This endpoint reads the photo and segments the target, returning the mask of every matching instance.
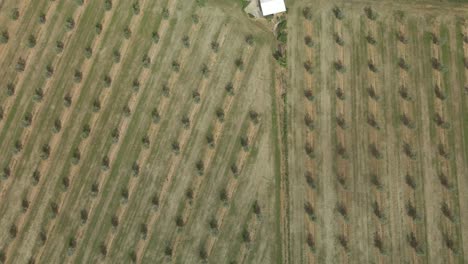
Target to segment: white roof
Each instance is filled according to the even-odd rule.
[[[260,0],[261,7],[263,15],[264,16],[284,12],[286,11],[286,7],[284,1],[285,0]]]

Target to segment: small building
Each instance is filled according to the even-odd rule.
[[[264,16],[266,16],[279,13],[284,12],[286,11],[286,7],[284,1],[285,0],[260,0],[260,4],[263,15]]]

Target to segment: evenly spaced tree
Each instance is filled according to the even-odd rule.
[[[370,144],[369,145],[369,151],[372,156],[376,159],[382,159],[383,157],[376,144],[377,143],[372,143]]]
[[[66,176],[62,178],[62,184],[65,192],[69,187],[70,185],[70,178]]]
[[[341,215],[342,215],[345,220],[347,221],[348,219],[348,211],[345,203],[341,202],[337,202],[336,207],[337,212]]]
[[[254,36],[252,34],[248,34],[245,38],[245,42],[249,45],[252,46],[254,43]]]
[[[237,69],[241,71],[244,69],[244,63],[242,59],[243,58],[238,58],[236,59],[235,59],[234,63]]]
[[[50,146],[48,144],[44,144],[41,148],[41,151],[40,155],[41,159],[46,160],[49,158],[51,150]]]
[[[101,255],[105,257],[105,255],[106,257],[108,252],[107,245],[104,243],[106,242],[101,242],[100,246],[99,247],[99,251]]]
[[[171,244],[169,243],[168,242],[164,250],[164,254],[169,257],[171,257],[173,252],[173,249]]]
[[[81,153],[79,148],[77,146],[73,151],[72,155],[72,159],[71,161],[73,165],[75,165],[79,163],[81,158]]]
[[[98,22],[98,23],[95,24],[95,31],[97,35],[98,33],[98,35],[102,32],[103,28],[102,24]]]
[[[307,73],[312,74],[313,74],[313,65],[311,61],[309,60],[305,62],[304,62],[303,66]]]
[[[12,224],[11,225],[9,231],[10,236],[12,239],[16,238],[18,231],[18,229],[15,223],[14,223]]]
[[[415,205],[410,201],[407,201],[406,206],[406,212],[409,217],[414,221],[418,220],[420,217],[417,211],[417,209]]]
[[[91,128],[89,124],[85,124],[82,129],[81,136],[82,139],[86,139],[89,135],[91,131]]]
[[[310,7],[306,7],[305,8],[304,7],[302,11],[303,17],[307,20],[311,20],[312,18],[312,11]]]
[[[39,233],[39,241],[41,242],[41,246],[43,246],[47,240],[47,234],[46,230],[42,229]]]
[[[305,174],[304,174],[307,185],[312,189],[316,189],[317,187],[316,181],[312,175],[312,172],[308,171],[306,171]]]
[[[458,249],[456,245],[456,243],[452,237],[452,236],[447,233],[443,233],[443,242],[446,247],[455,254],[458,254]]]
[[[375,38],[372,34],[373,33],[369,32],[366,37],[367,42],[372,45],[375,45],[377,42]]]
[[[244,243],[247,243],[251,242],[251,235],[248,229],[246,228],[244,228],[242,232],[242,239]]]
[[[338,61],[335,61],[333,65],[334,65],[335,70],[341,73],[347,72],[346,71],[346,69],[342,61],[340,60],[336,60]]]
[[[343,101],[344,100],[346,99],[346,96],[342,88],[341,87],[337,87],[335,93],[337,98]]]
[[[156,193],[151,199],[151,203],[153,207],[154,208],[158,208],[159,206],[159,197]]]
[[[225,113],[224,115],[224,110],[220,107],[219,106],[216,110],[216,116],[219,122],[223,122],[224,121]]]
[[[406,58],[400,57],[398,60],[398,66],[402,69],[407,71],[411,68],[410,67],[406,60],[404,59]]]
[[[66,20],[66,24],[65,25],[67,30],[69,30],[69,31],[74,29],[75,25],[75,22],[73,18],[72,17],[68,17]]]
[[[15,93],[16,88],[14,87],[16,87],[15,84],[14,84],[10,82],[6,85],[6,92],[7,96],[13,96]]]
[[[56,118],[54,122],[53,128],[52,129],[53,133],[58,133],[60,132],[62,128],[62,124],[60,119],[58,118]]]
[[[222,202],[227,203],[229,199],[229,196],[227,190],[224,188],[220,190],[219,197]]]
[[[103,80],[105,85],[105,87],[110,87],[112,83],[112,78],[108,75],[107,74],[103,76]]]
[[[190,46],[190,39],[188,35],[184,35],[182,38],[182,42],[184,47],[187,48],[191,47]]]
[[[406,113],[402,113],[400,116],[400,120],[404,126],[405,124],[405,126],[410,129],[414,129],[415,128],[415,124],[414,123]]]
[[[368,19],[372,20],[376,20],[378,17],[378,13],[370,7],[366,7],[365,6],[364,11]]]
[[[446,201],[443,201],[441,205],[441,211],[444,216],[452,222],[456,221],[455,220],[455,217],[451,209],[447,203]]]
[[[55,50],[57,53],[61,53],[63,51],[64,47],[64,43],[61,41],[56,41]]]
[[[379,71],[373,60],[369,60],[368,63],[368,67],[371,72],[377,73]]]
[[[26,197],[22,199],[21,205],[23,212],[26,212],[28,209],[30,205],[30,203],[28,199],[26,198],[28,197]]]
[[[453,188],[453,184],[451,183],[450,182],[446,174],[442,172],[439,172],[438,177],[440,182],[443,187],[444,187],[448,190],[452,190]]]
[[[307,128],[311,131],[313,131],[315,127],[315,123],[311,116],[307,113],[306,114],[304,118],[304,122]]]
[[[23,118],[23,119],[22,123],[23,127],[29,127],[31,125],[33,117],[31,112],[26,112]]]
[[[23,145],[21,141],[20,140],[16,140],[14,144],[14,149],[13,153],[16,154],[20,153],[22,151],[23,147]]]
[[[431,60],[431,64],[434,70],[441,71],[442,71],[446,68],[445,67],[438,58],[432,57]]]
[[[381,208],[378,202],[377,201],[373,201],[372,204],[372,209],[374,214],[377,218],[381,220],[385,219],[385,217]]]
[[[9,34],[7,30],[2,30],[0,33],[0,44],[4,44],[8,43],[10,36],[9,38]]]
[[[16,67],[15,65],[15,70],[18,72],[24,72],[26,65],[26,60],[21,57],[20,57],[17,62]]]
[[[122,202],[126,203],[128,201],[129,195],[129,191],[127,187],[123,187],[121,190],[121,194]]]
[[[337,238],[338,242],[343,249],[347,252],[349,251],[349,247],[348,243],[349,245],[348,239],[345,234],[341,234],[337,236]]]
[[[50,206],[52,215],[52,218],[55,218],[57,215],[59,211],[59,207],[57,203],[55,202],[51,202]]]
[[[10,18],[15,21],[18,20],[20,15],[19,10],[18,8],[13,8],[12,10],[11,8],[10,14]]]
[[[419,254],[421,254],[423,253],[423,249],[416,237],[416,235],[411,231],[407,236],[407,240],[410,246],[414,250]]]
[[[127,28],[126,26],[123,30],[123,34],[125,38],[125,39],[129,39],[131,37],[132,33],[131,29],[127,26]]]
[[[29,35],[28,39],[27,40],[27,45],[29,48],[33,48],[35,47],[37,43],[36,38],[34,35]]]
[[[314,159],[315,157],[315,150],[312,144],[308,142],[305,145],[304,149],[307,155],[310,159]]]
[[[313,47],[314,45],[314,41],[313,41],[311,36],[308,35],[304,37],[304,41],[306,46],[309,47]]]
[[[153,43],[156,44],[159,42],[160,38],[160,36],[158,32],[157,31],[153,31],[152,34],[151,38],[152,38]]]
[[[210,148],[214,148],[215,146],[215,142],[213,133],[210,130],[208,133],[207,131],[206,139],[207,143]]]
[[[125,105],[122,110],[123,110],[123,113],[125,117],[129,117],[131,114],[131,110],[129,106],[130,105]]]
[[[413,99],[413,98],[410,94],[407,87],[404,85],[402,85],[399,90],[400,97],[405,100],[408,101],[412,101]]]
[[[37,185],[37,184],[40,180],[41,175],[39,170],[36,169],[33,173],[32,176],[33,184],[36,185]]]
[[[101,104],[99,98],[97,98],[93,101],[92,108],[93,112],[99,112],[101,108]]]
[[[316,249],[315,240],[312,234],[310,233],[308,233],[306,240],[306,242],[309,248],[312,252],[315,252]]]
[[[200,259],[203,259],[201,260],[206,261],[208,257],[208,254],[206,249],[204,245],[200,245],[199,251],[199,255]]]
[[[344,46],[345,43],[343,39],[338,33],[334,33],[333,38],[334,36],[335,43],[340,46]]]
[[[119,224],[119,219],[117,215],[113,215],[111,218],[111,223],[114,228],[117,228]]]
[[[218,222],[216,218],[214,217],[213,217],[209,220],[209,224],[208,222],[210,228],[213,232],[217,232],[219,227],[218,226]]]
[[[180,70],[180,64],[176,61],[174,60],[172,63],[172,70],[175,72],[179,72]]]
[[[304,209],[309,218],[313,221],[317,220],[316,219],[316,217],[315,210],[310,202],[306,202],[304,205]]]
[[[332,10],[333,13],[336,19],[342,20],[344,18],[344,14],[342,10],[342,9],[337,6],[334,6]]]
[[[147,224],[143,223],[141,224],[140,225],[140,230],[141,238],[144,240],[146,240],[148,232],[148,228]]]
[[[408,157],[413,160],[415,160],[417,158],[417,154],[415,150],[413,148],[411,144],[407,142],[404,142],[403,145],[403,151],[406,155]]]
[[[178,227],[183,227],[185,224],[183,217],[181,215],[177,215],[175,220],[177,228]]]
[[[105,0],[104,5],[104,7],[106,11],[110,11],[112,9],[113,3],[112,5],[112,0]]]
[[[112,55],[114,63],[120,63],[121,59],[121,54],[119,50],[118,49],[114,49]]]
[[[447,97],[446,93],[443,90],[439,85],[435,85],[434,90],[434,92],[436,96],[439,100],[444,101]]]
[[[249,138],[246,136],[241,136],[240,139],[240,143],[244,151],[248,151],[249,149]]]
[[[4,167],[3,170],[2,175],[2,179],[6,180],[7,179],[11,176],[11,169],[9,165],[8,165]]]
[[[373,243],[376,248],[378,249],[381,254],[384,254],[385,252],[383,241],[381,236],[376,232],[375,231],[374,236]]]
[[[408,43],[408,39],[403,31],[398,31],[396,34],[397,38],[402,44],[406,44]]]
[[[440,43],[439,37],[433,32],[428,32],[428,34],[431,40],[434,45],[439,45]]]
[[[140,12],[140,6],[138,1],[136,1],[136,2],[132,4],[132,8],[133,12],[134,15],[138,15]]]
[[[217,53],[219,50],[220,45],[219,44],[217,41],[212,41],[211,44],[211,48],[213,51],[213,52]]]
[[[101,163],[101,168],[103,171],[107,171],[109,169],[110,165],[110,160],[108,156],[104,156]]]
[[[405,182],[411,189],[415,190],[417,186],[415,181],[414,179],[410,174],[406,174],[405,177]]]
[[[439,155],[446,159],[449,159],[450,158],[450,154],[444,145],[445,144],[440,143],[437,148],[438,152]]]
[[[315,98],[311,89],[305,89],[304,91],[304,95],[307,99],[308,101],[312,102]]]
[[[139,175],[140,171],[140,167],[137,161],[135,161],[132,166],[132,173],[134,177],[135,175],[135,177]]]
[[[80,212],[80,217],[83,225],[84,224],[87,222],[88,218],[88,211],[85,209],[81,209]]]
[[[167,8],[163,8],[162,13],[162,15],[163,19],[167,20],[169,18],[170,14],[169,10]]]
[[[201,160],[197,161],[195,165],[198,175],[203,175],[205,167],[203,162],[204,161]]]
[[[379,123],[373,113],[368,113],[367,120],[367,122],[369,125],[377,130],[380,130],[380,126]]]
[[[172,142],[171,146],[173,151],[176,155],[180,153],[180,147],[179,142],[175,140],[175,141]]]
[[[94,197],[95,196],[98,194],[99,190],[99,184],[96,182],[94,182],[91,186],[91,193]]]
[[[340,115],[336,117],[336,121],[339,127],[344,130],[348,127],[345,117],[342,115]]]
[[[185,129],[189,129],[190,127],[191,122],[190,121],[189,116],[185,114],[182,118],[181,121],[182,124]]]
[[[118,142],[120,136],[120,132],[118,128],[114,128],[111,133],[112,143],[114,143],[114,144]]]
[[[204,63],[205,64],[202,64],[201,72],[203,77],[206,78],[207,78],[210,71],[209,70],[208,66]]]
[[[375,186],[378,190],[382,190],[383,188],[383,184],[380,178],[377,174],[372,172],[370,175],[370,180],[371,184]]]

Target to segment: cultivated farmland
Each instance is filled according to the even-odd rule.
[[[468,5],[457,1],[287,1],[288,13],[265,19],[251,18],[241,10],[246,1],[206,0],[101,0],[0,0],[0,263],[465,263],[468,245]]]

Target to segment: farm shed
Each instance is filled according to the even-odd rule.
[[[263,16],[267,16],[273,14],[284,12],[286,11],[286,7],[284,1],[285,0],[260,0],[261,9],[263,14]]]

